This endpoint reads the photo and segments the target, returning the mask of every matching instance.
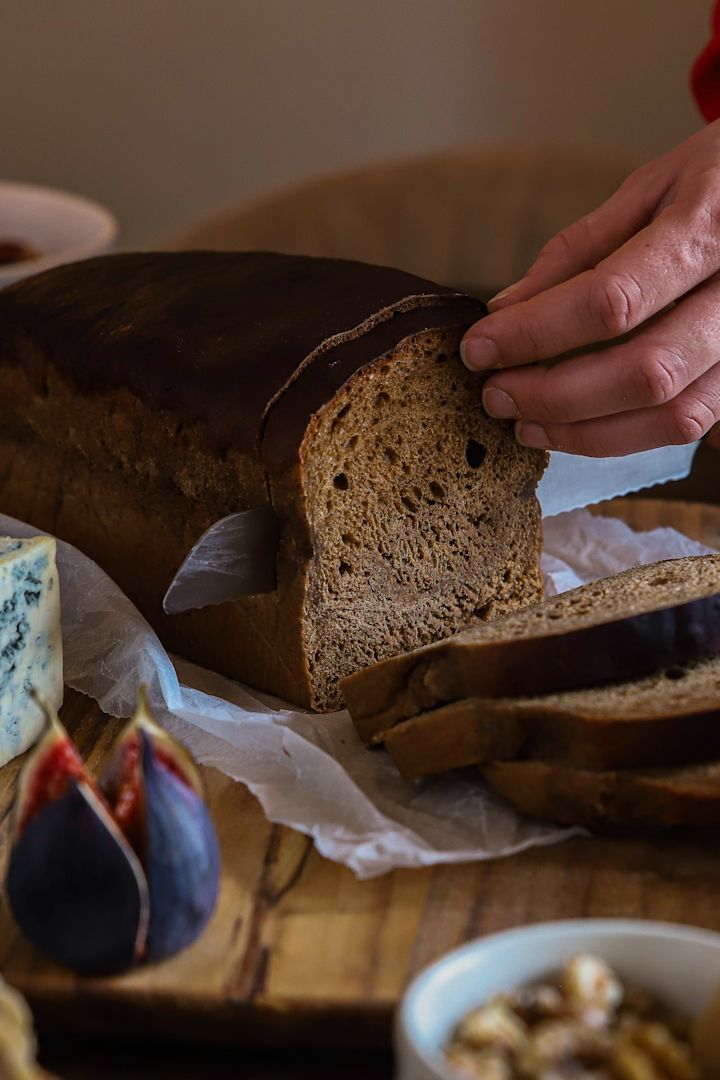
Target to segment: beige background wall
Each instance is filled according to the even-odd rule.
[[[120,217],[125,245],[147,242],[212,207],[330,169],[476,141],[541,140],[613,149],[648,157],[663,151],[697,127],[699,120],[688,91],[688,65],[706,38],[711,0],[0,0],[0,176],[42,181],[89,193],[108,203]]]

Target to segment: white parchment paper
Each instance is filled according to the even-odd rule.
[[[289,825],[311,836],[322,855],[349,866],[362,879],[395,869],[506,856],[533,845],[555,843],[575,833],[524,821],[479,784],[453,776],[434,778],[417,785],[401,781],[384,751],[368,752],[357,738],[347,712],[321,716],[297,710],[181,660],[172,661],[138,611],[99,567],[71,546],[59,542],[66,683],[95,699],[108,715],[131,715],[140,682],[148,684],[151,706],[160,722],[186,743],[200,763],[216,767],[249,787],[271,821]],[[558,592],[638,563],[710,551],[669,528],[637,534],[618,520],[595,517],[585,510],[577,510],[545,520],[546,551],[543,560],[548,592]],[[37,530],[0,514],[0,535],[32,536]]]

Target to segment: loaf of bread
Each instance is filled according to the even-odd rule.
[[[499,763],[483,768],[483,775],[493,789],[519,810],[530,816],[562,825],[576,825],[594,829],[613,827],[659,828],[664,827],[716,827],[720,825],[720,760],[677,768],[617,771],[591,771],[540,761]]]
[[[338,260],[258,253],[127,253],[69,265],[21,282],[0,295],[0,509],[77,545],[106,569],[140,608],[169,647],[180,654],[301,705],[327,710],[340,706],[339,679],[357,669],[539,599],[540,511],[534,492],[547,455],[518,446],[510,424],[488,419],[481,406],[481,383],[457,358],[460,335],[485,311],[478,301],[399,271]],[[211,524],[230,513],[261,506],[272,506],[280,525],[276,591],[167,618],[161,599],[189,548]]]
[[[471,697],[500,697],[547,693],[641,678],[674,664],[720,653],[720,554],[671,560],[634,568],[574,589],[488,623],[364,669],[343,680],[342,690],[360,736],[368,742],[402,720],[444,703]]]
[[[681,764],[690,761],[720,758],[720,659],[715,657],[682,666],[676,666],[643,679],[606,687],[521,698],[466,698],[399,723],[375,739],[384,743],[404,779],[417,779],[461,767],[517,759],[539,759],[587,769],[608,769]]]

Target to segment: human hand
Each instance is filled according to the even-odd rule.
[[[720,417],[720,123],[715,121],[669,153],[636,170],[606,203],[550,240],[524,278],[489,302],[490,314],[469,329],[460,347],[465,365],[475,370],[508,369],[489,376],[483,387],[483,403],[490,416],[516,419],[516,438],[524,445],[600,457],[622,455],[664,445],[692,442],[706,433]],[[572,350],[581,351],[547,366],[535,362],[552,359]],[[618,343],[613,340],[634,330],[627,340]]]

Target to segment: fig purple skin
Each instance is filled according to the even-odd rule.
[[[148,884],[150,903],[150,926],[148,938],[147,959],[157,961],[178,952],[197,938],[207,923],[216,905],[220,882],[220,856],[215,829],[207,806],[194,789],[185,784],[158,759],[151,739],[142,731],[142,764],[146,819],[146,846],[143,861]]]
[[[57,962],[82,974],[109,974],[126,970],[136,962],[145,942],[149,910],[148,889],[139,861],[104,807],[86,784],[72,781],[65,795],[41,809],[20,835],[12,849],[6,882],[8,898],[14,917],[26,937]]]

